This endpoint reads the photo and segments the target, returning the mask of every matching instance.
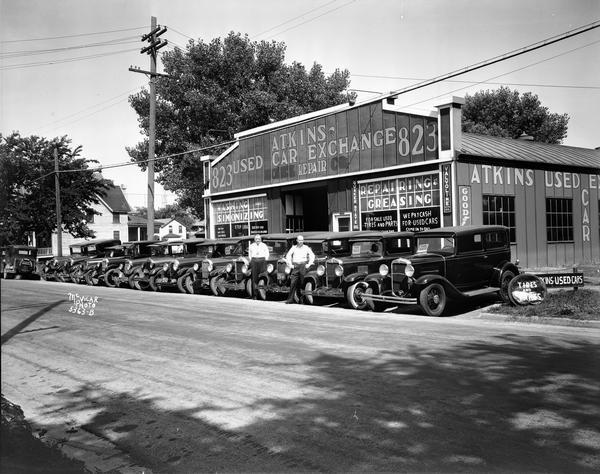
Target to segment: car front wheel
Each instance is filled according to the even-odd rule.
[[[419,303],[427,315],[432,316],[441,316],[446,306],[447,298],[443,286],[437,283],[433,283],[424,288],[419,295]]]
[[[183,293],[193,294],[194,293],[193,288],[193,279],[191,275],[187,274],[185,274],[177,279],[177,285],[180,292]]]
[[[510,300],[508,291],[508,287],[510,282],[515,276],[514,272],[508,270],[503,272],[500,280],[500,296],[503,302],[510,305]]]
[[[119,271],[115,269],[112,269],[107,272],[106,272],[104,276],[104,280],[105,284],[109,287],[114,288],[118,285],[118,280]]]
[[[366,299],[361,298],[368,286],[365,282],[359,281],[350,286],[347,290],[347,300],[350,306],[355,309],[362,310],[366,309],[367,305]]]
[[[267,299],[267,280],[264,278],[259,278],[257,285],[257,296],[259,300],[266,301]]]
[[[308,280],[305,284],[304,291],[304,304],[311,305],[315,304],[314,303],[314,297],[312,293],[314,290],[314,285],[313,281]]]
[[[209,282],[209,286],[213,295],[218,296],[224,296],[227,291],[223,284],[225,282],[225,278],[220,275],[211,278]]]

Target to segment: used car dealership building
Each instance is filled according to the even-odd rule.
[[[453,225],[502,224],[510,229],[513,259],[519,259],[523,267],[563,266],[600,262],[600,152],[596,150],[471,134],[461,132],[461,98],[453,97],[426,115],[397,107],[394,98],[386,97],[355,104],[345,104],[239,133],[234,144],[220,156],[203,157],[207,184],[204,196],[208,235],[216,238],[242,236],[256,233],[361,230],[416,231]]]

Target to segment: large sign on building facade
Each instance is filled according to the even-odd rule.
[[[359,181],[357,185],[358,211],[360,215],[360,224],[361,230],[387,231],[420,231],[441,226],[440,207],[441,190],[439,172],[374,180]]]
[[[345,110],[340,112],[257,135],[241,138],[237,147],[212,165],[210,185],[211,194],[261,187],[281,183],[289,183],[380,169],[438,159],[437,118],[384,110],[382,102]]]
[[[218,201],[213,202],[213,211],[214,233],[216,238],[238,237],[253,234],[262,234],[268,232],[267,206],[267,200],[266,196],[255,196],[246,198]]]

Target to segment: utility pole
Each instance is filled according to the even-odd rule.
[[[144,71],[138,68],[129,67],[129,71],[143,73],[149,75],[150,100],[149,121],[149,144],[148,153],[147,176],[148,183],[147,192],[147,229],[148,239],[152,239],[154,232],[154,171],[155,149],[156,96],[155,83],[156,76],[166,76],[156,72],[156,63],[157,51],[168,44],[167,40],[161,40],[157,38],[167,31],[166,27],[157,26],[157,22],[156,17],[151,17],[151,23],[150,32],[142,37],[142,41],[148,41],[149,45],[141,49],[141,54],[147,53],[150,57],[150,71]]]
[[[54,149],[55,175],[55,188],[56,208],[57,230],[57,256],[62,258],[62,221],[61,200],[60,193],[59,172],[58,151],[56,147]]]

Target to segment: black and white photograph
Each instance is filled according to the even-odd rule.
[[[599,473],[600,465],[600,0],[0,0],[0,259],[1,407],[0,474],[335,473]]]

